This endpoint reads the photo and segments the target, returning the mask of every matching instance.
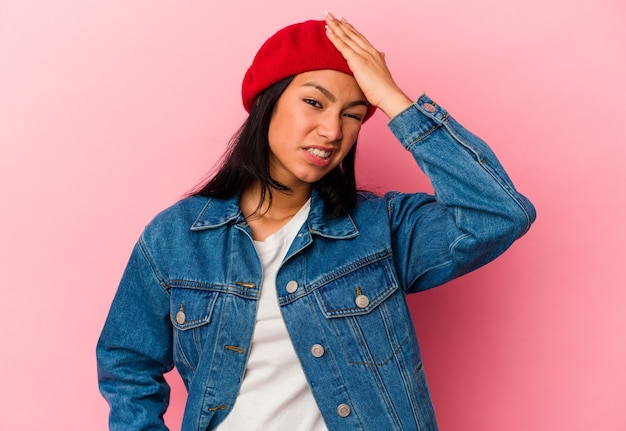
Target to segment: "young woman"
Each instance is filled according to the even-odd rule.
[[[351,24],[328,13],[324,21],[307,21],[282,29],[262,45],[244,79],[241,95],[249,116],[233,139],[219,171],[199,190],[158,215],[146,228],[137,243],[114,300],[97,347],[100,390],[111,406],[110,428],[116,430],[165,429],[162,417],[169,402],[169,389],[162,375],[176,366],[188,390],[182,430],[437,430],[436,420],[405,295],[439,285],[492,261],[528,230],[536,215],[531,203],[517,191],[488,146],[457,123],[447,112],[424,94],[415,103],[396,86],[382,56]],[[389,193],[381,197],[357,192],[354,171],[356,144],[362,123],[372,115],[377,108],[390,118],[389,127],[431,180],[436,195]]]

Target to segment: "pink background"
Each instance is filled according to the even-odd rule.
[[[107,405],[97,391],[94,346],[132,246],[144,225],[161,209],[175,201],[202,178],[222,152],[225,142],[244,118],[239,96],[241,78],[255,51],[272,32],[292,22],[322,17],[324,8],[349,18],[384,52],[399,84],[414,98],[424,91],[491,144],[517,185],[537,206],[539,217],[532,231],[493,264],[448,285],[410,298],[442,431],[619,430],[626,429],[626,250],[625,245],[626,77],[626,7],[622,0],[429,1],[405,0],[328,2],[266,0],[245,2],[171,1],[6,0],[0,2],[0,277],[3,286],[0,355],[1,407],[0,430],[106,430]],[[364,128],[358,161],[360,183],[374,189],[429,190],[426,180],[392,138],[380,112]],[[178,429],[184,399],[180,379],[171,375],[175,399],[166,420]]]

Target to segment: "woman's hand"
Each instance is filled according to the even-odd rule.
[[[385,63],[384,54],[375,49],[368,40],[343,18],[337,19],[332,14],[327,12],[326,21],[327,35],[329,39],[345,58],[359,86],[370,103],[376,106],[386,114],[390,119],[412,104],[412,100],[398,87]]]

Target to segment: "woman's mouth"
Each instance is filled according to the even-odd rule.
[[[330,164],[332,159],[333,151],[330,151],[317,148],[305,148],[304,154],[305,154],[310,163],[317,166],[321,168],[326,168]]]
[[[332,152],[314,148],[307,148],[306,151],[315,156],[322,159],[327,159],[331,156]]]

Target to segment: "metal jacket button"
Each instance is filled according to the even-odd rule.
[[[286,286],[286,291],[289,293],[293,293],[297,290],[298,286],[298,285],[297,281],[293,280],[292,280],[288,282]]]
[[[341,417],[346,417],[351,414],[351,409],[349,405],[345,404],[340,404],[337,408],[337,414]]]
[[[358,308],[366,308],[369,304],[369,298],[366,296],[362,294],[356,297],[355,302]]]
[[[429,103],[425,103],[424,102],[423,107],[427,112],[434,113],[436,110],[435,106],[433,104]]]
[[[178,324],[184,324],[186,320],[186,316],[184,311],[184,307],[183,304],[180,304],[180,306],[179,310],[176,315],[176,320]]]
[[[311,348],[311,352],[314,357],[319,358],[323,356],[325,352],[325,351],[322,345],[318,344],[314,344]]]

